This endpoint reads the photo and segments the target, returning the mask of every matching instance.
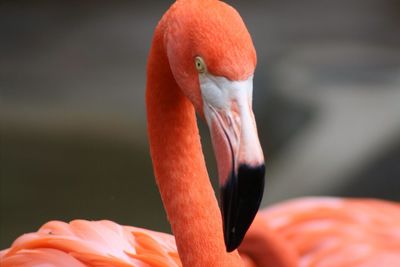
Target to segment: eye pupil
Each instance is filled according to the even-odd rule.
[[[205,63],[204,63],[202,58],[198,57],[195,58],[195,64],[196,68],[200,74],[201,73],[202,73],[206,71],[206,68]]]

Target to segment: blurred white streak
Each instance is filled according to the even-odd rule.
[[[287,144],[277,158],[273,159],[268,176],[271,178],[267,184],[264,203],[305,195],[322,194],[327,194],[335,188],[342,188],[358,172],[370,164],[394,145],[398,143],[400,135],[400,67],[397,63],[400,58],[400,51],[353,45],[342,45],[334,44],[334,48],[321,46],[302,47],[287,60],[283,60],[277,72],[277,78],[282,85],[280,90],[289,98],[316,107],[317,115],[313,122]]]

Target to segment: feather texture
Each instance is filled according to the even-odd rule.
[[[52,221],[45,224],[36,232],[22,235],[13,244],[10,249],[3,251],[0,258],[2,267],[17,267],[54,266],[77,267],[89,266],[146,267],[150,266],[165,267],[177,267],[181,266],[173,236],[166,234],[129,226],[122,226],[110,221],[97,221],[75,220],[68,223],[57,221]]]
[[[381,200],[369,199],[314,198],[305,198],[285,202],[274,206],[262,211],[262,216],[270,227],[284,238],[298,252],[300,259],[300,266],[349,267],[366,266],[375,266],[396,267],[400,266],[400,204]]]

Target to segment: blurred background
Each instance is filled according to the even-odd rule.
[[[165,231],[169,229],[153,177],[146,136],[146,120],[144,100],[146,60],[155,24],[173,1],[4,1],[0,1],[0,121],[1,125],[0,160],[0,249],[7,247],[19,234],[36,230],[44,222],[55,219],[68,221],[77,218],[96,220],[107,218],[118,222]],[[261,140],[267,159],[267,182],[263,207],[285,199],[309,195],[329,195],[382,198],[400,201],[400,0],[312,0],[294,1],[262,0],[256,1],[226,1],[239,10],[251,33],[258,53],[258,66],[255,76],[254,108]],[[207,130],[202,122],[200,124],[210,176],[216,177],[214,159]]]

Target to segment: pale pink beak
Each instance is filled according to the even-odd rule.
[[[258,210],[264,190],[264,176],[265,170],[263,153],[259,141],[254,116],[252,110],[252,79],[241,81],[230,81],[225,78],[212,76],[203,78],[202,88],[204,111],[205,116],[210,129],[213,146],[217,162],[220,188],[220,202],[223,220],[225,244],[229,252],[237,248],[240,244],[247,230],[251,224]],[[209,98],[219,96],[223,99],[215,100]],[[214,90],[219,90],[218,94]]]

